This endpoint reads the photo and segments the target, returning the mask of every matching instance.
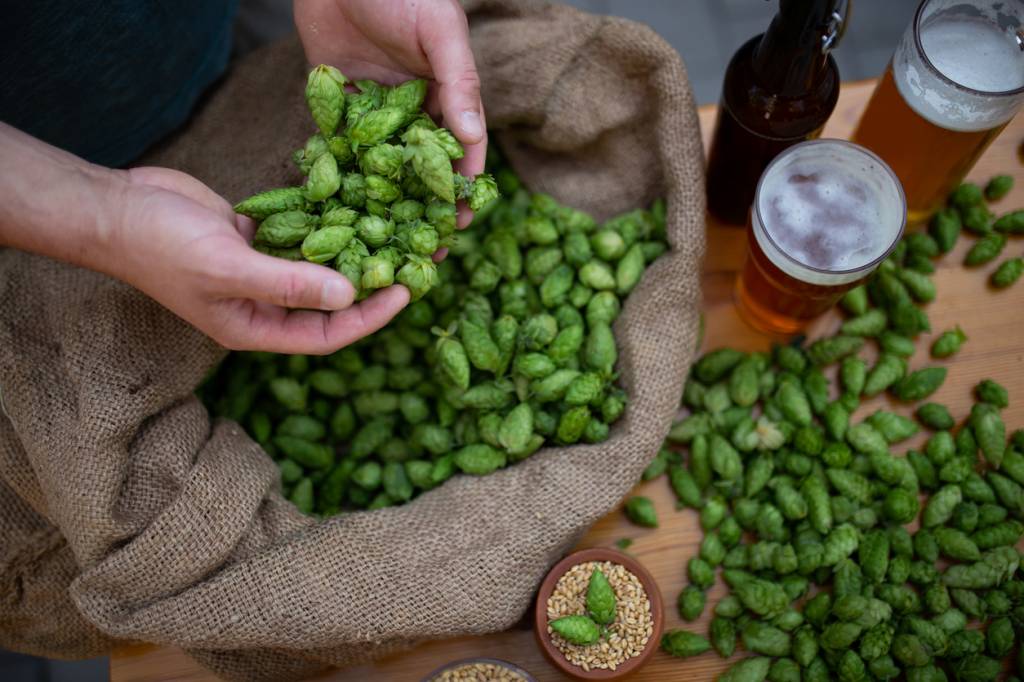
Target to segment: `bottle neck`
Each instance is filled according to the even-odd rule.
[[[755,77],[762,89],[785,96],[799,96],[813,91],[825,75],[829,66],[829,48],[825,43],[830,28],[832,17],[838,10],[841,0],[780,0],[780,9],[754,51],[752,66]]]

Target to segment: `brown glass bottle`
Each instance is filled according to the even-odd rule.
[[[720,221],[738,225],[745,224],[760,175],[774,157],[793,144],[818,136],[837,103],[840,81],[837,66],[830,53],[837,40],[848,6],[843,0],[780,0],[778,12],[766,32],[749,40],[735,53],[726,71],[721,100],[710,152],[707,173],[708,210]]]

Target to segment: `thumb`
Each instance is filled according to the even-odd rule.
[[[238,248],[222,251],[217,266],[221,274],[214,293],[223,298],[250,299],[290,309],[307,309],[333,311],[345,309],[352,305],[355,295],[354,288],[347,278],[331,268],[308,262],[289,261],[259,253],[247,245],[239,244]]]
[[[467,20],[461,7],[454,1],[431,5],[424,16],[420,16],[418,28],[421,44],[439,87],[439,99],[445,124],[463,144],[472,145],[484,140],[485,128],[482,103],[480,97],[480,81],[470,46]]]

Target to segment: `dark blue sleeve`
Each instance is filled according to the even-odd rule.
[[[185,122],[201,94],[224,72],[230,55],[232,24],[239,0],[104,0],[100,1],[36,0],[10,3],[4,8],[0,44],[0,120],[96,163],[114,167],[128,165],[154,143]]]

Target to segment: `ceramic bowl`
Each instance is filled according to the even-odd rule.
[[[438,668],[422,679],[422,682],[431,682],[437,676],[447,670],[465,665],[480,663],[485,663],[507,668],[523,677],[528,682],[536,682],[536,679],[530,674],[518,666],[510,662],[494,658],[482,657],[473,657],[464,659],[453,661]]]
[[[534,614],[534,632],[539,645],[551,663],[563,673],[579,680],[612,680],[624,678],[644,665],[658,648],[664,624],[662,597],[655,580],[648,570],[633,557],[610,548],[592,548],[570,554],[555,565],[546,576],[537,595]],[[651,613],[653,624],[652,635],[641,654],[625,661],[614,670],[594,669],[587,671],[569,662],[553,643],[547,630],[547,603],[558,580],[573,566],[593,561],[601,562],[608,561],[622,566],[637,577],[643,586],[651,605]]]

